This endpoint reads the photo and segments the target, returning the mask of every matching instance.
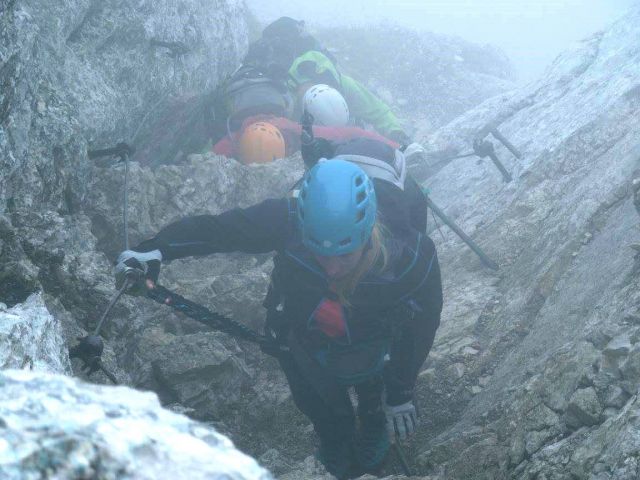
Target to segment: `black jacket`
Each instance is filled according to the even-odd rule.
[[[397,404],[410,400],[417,375],[431,347],[435,331],[439,325],[442,300],[440,273],[434,244],[429,237],[410,228],[390,228],[393,237],[386,242],[390,257],[388,268],[382,274],[365,276],[350,299],[351,307],[347,309],[351,343],[355,345],[386,338],[390,343],[390,361],[385,369],[388,403]],[[308,333],[307,321],[321,300],[328,295],[328,285],[320,267],[301,243],[298,233],[294,199],[269,199],[246,209],[234,209],[218,215],[203,215],[184,218],[164,228],[153,238],[136,246],[137,251],[161,250],[164,260],[223,252],[265,253],[275,251],[274,270],[280,292],[285,300],[283,314],[294,339],[301,342],[312,356],[324,346]],[[386,217],[393,216],[388,210]]]

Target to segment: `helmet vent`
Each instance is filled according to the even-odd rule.
[[[334,159],[321,161],[307,172],[303,180],[295,202],[297,213],[297,231],[304,246],[313,254],[323,256],[337,256],[349,254],[364,246],[369,238],[375,225],[377,205],[375,187],[360,166],[337,157]]]

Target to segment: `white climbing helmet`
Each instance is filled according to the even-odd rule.
[[[325,84],[318,84],[309,88],[306,92],[303,98],[303,103],[304,107],[314,118],[314,123],[326,126],[344,126],[348,124],[350,116],[346,100],[337,90]]]

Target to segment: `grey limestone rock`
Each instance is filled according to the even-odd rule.
[[[592,426],[599,422],[602,411],[602,407],[599,401],[596,393],[593,388],[579,389],[570,397],[565,419],[568,426],[575,429],[584,426]]]
[[[77,479],[87,478],[150,479],[167,478],[267,480],[273,477],[252,459],[235,449],[231,441],[210,428],[162,408],[154,394],[138,392],[125,387],[102,387],[86,384],[65,376],[12,370],[0,372],[0,476],[5,479],[54,478]]]
[[[41,294],[33,294],[25,302],[10,308],[0,304],[0,369],[26,369],[56,373],[67,374],[71,373],[71,368],[60,322],[48,311]]]
[[[637,413],[638,362],[635,318],[640,300],[637,262],[629,245],[638,242],[638,221],[631,182],[637,175],[640,150],[640,56],[636,47],[640,32],[640,9],[636,6],[617,22],[560,55],[539,80],[512,92],[490,99],[432,134],[425,123],[423,136],[434,145],[456,144],[467,149],[475,132],[491,121],[499,125],[499,130],[524,154],[518,160],[495,141],[497,154],[515,179],[505,184],[490,161],[454,160],[425,182],[434,201],[501,266],[497,274],[484,269],[474,254],[448,229],[431,227],[442,267],[446,300],[443,315],[429,368],[434,368],[437,390],[419,380],[418,390],[429,406],[422,413],[434,421],[434,432],[424,434],[417,452],[435,452],[423,473],[447,472],[451,479],[472,479],[488,473],[497,478],[589,478],[597,458],[600,463],[598,478],[633,478],[634,460],[640,453],[633,418]],[[499,446],[510,453],[507,464],[498,457],[481,465],[482,474],[461,466],[465,454],[457,439],[481,442],[465,435],[471,426],[480,424],[497,434]],[[465,358],[465,380],[471,382],[490,374],[491,380],[478,395],[465,398],[443,379],[446,368],[460,360],[450,357],[451,345],[468,336],[475,337],[480,355]],[[530,422],[541,403],[550,411],[548,422]],[[615,405],[619,412],[603,411],[604,403]],[[623,451],[615,450],[624,437],[628,442]]]

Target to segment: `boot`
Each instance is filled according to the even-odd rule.
[[[352,441],[347,438],[328,438],[324,439],[320,437],[320,446],[316,454],[316,458],[323,464],[327,471],[336,477],[340,480],[351,478],[350,474],[353,464]]]
[[[355,454],[357,462],[364,472],[369,473],[375,473],[382,466],[390,447],[390,443],[386,425],[386,418],[381,408],[379,411],[367,412],[360,415],[360,430],[355,443]]]

